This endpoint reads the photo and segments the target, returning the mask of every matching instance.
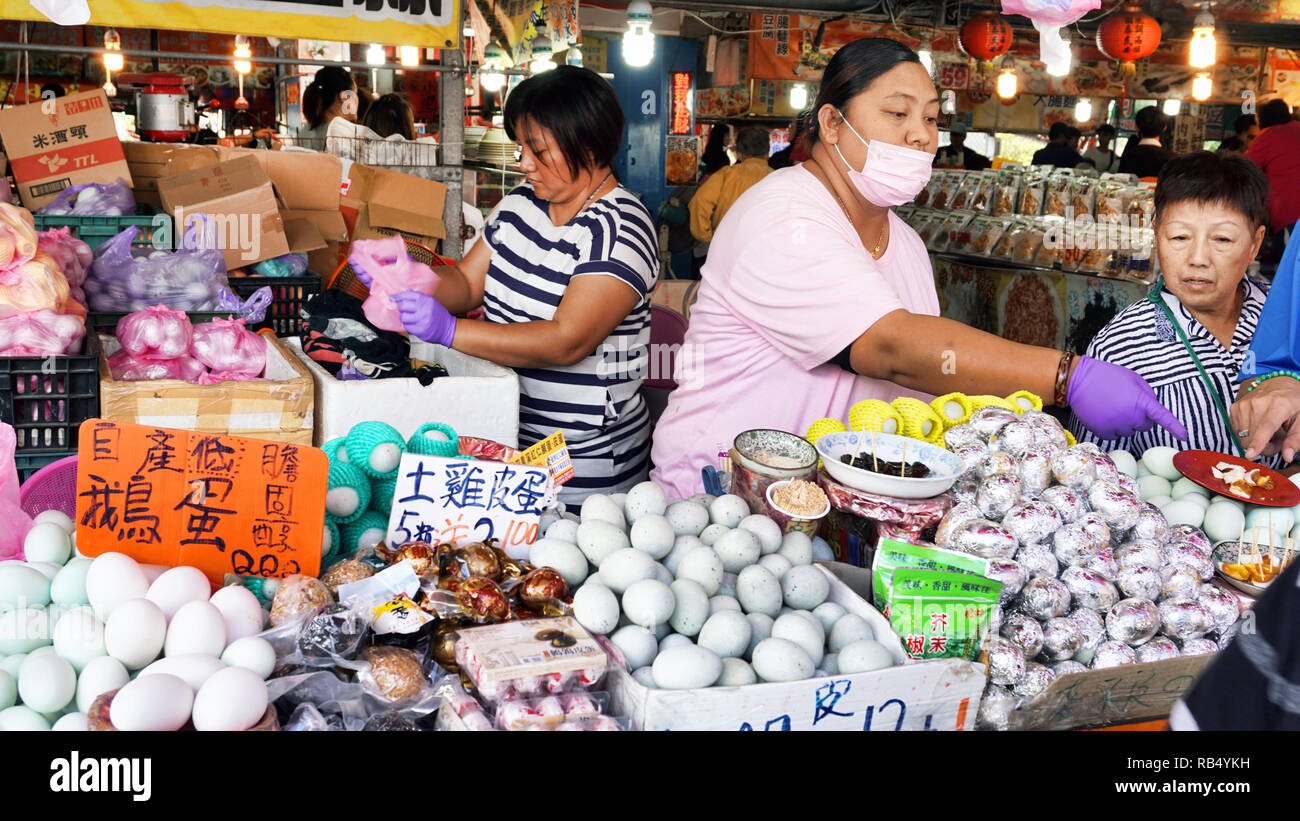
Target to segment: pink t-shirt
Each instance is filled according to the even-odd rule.
[[[702,274],[702,283],[678,362],[677,385],[654,432],[652,478],[667,490],[671,500],[702,492],[701,467],[716,464],[740,432],[765,427],[803,434],[812,422],[823,417],[846,419],[850,405],[865,398],[930,397],[887,381],[866,378],[827,363],[887,313],[901,309],[917,314],[940,315],[930,259],[919,236],[891,211],[889,245],[881,260],[873,260],[831,193],[809,171],[797,166],[776,171],[744,193],[731,208],[714,236]]]

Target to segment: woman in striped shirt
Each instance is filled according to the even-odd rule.
[[[522,82],[507,98],[503,115],[508,135],[520,143],[526,180],[507,195],[486,223],[483,238],[457,265],[436,269],[442,278],[434,296],[409,291],[394,296],[407,330],[417,337],[516,369],[520,382],[520,440],[526,447],[562,430],[576,474],[561,490],[560,500],[576,503],[592,493],[623,492],[647,476],[649,415],[639,388],[648,363],[650,293],[658,279],[658,251],[652,216],[638,199],[620,187],[610,168],[623,136],[624,116],[611,86],[591,70],[562,66]],[[481,305],[486,319],[478,321],[455,317]]]
[[[1139,456],[1148,448],[1159,445],[1243,455],[1246,431],[1233,431],[1226,408],[1235,400],[1239,372],[1245,363],[1266,296],[1266,286],[1246,276],[1246,270],[1258,252],[1265,230],[1268,183],[1256,165],[1238,156],[1221,157],[1209,152],[1199,152],[1173,158],[1163,167],[1155,193],[1156,250],[1162,275],[1148,298],[1125,308],[1092,340],[1086,355],[1129,368],[1147,380],[1160,400],[1185,426],[1190,437],[1184,444],[1159,427],[1125,437],[1107,438],[1090,431],[1074,418],[1070,427],[1081,441],[1093,441],[1106,450],[1125,449]],[[1265,462],[1279,468],[1285,460],[1276,456]]]

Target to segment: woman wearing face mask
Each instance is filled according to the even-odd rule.
[[[715,234],[679,362],[678,384],[654,433],[652,478],[680,498],[700,491],[700,471],[746,429],[771,428],[801,433],[818,417],[845,418],[851,404],[866,398],[923,397],[954,392],[1006,395],[1025,388],[1058,405],[1069,404],[1084,424],[1101,434],[1120,435],[1162,424],[1182,438],[1186,433],[1138,374],[1124,368],[1056,350],[1014,343],[941,317],[930,261],[918,235],[889,209],[912,200],[928,181],[937,144],[938,94],[917,55],[905,45],[883,38],[867,38],[844,45],[828,64],[813,112],[811,160],[773,173],[739,197]]]
[[[306,125],[299,128],[298,137],[307,148],[323,149],[329,123],[336,117],[342,117],[353,123],[357,120],[359,99],[353,78],[347,70],[336,66],[328,66],[320,69],[303,93],[301,108]]]

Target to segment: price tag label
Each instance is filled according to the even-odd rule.
[[[574,471],[562,431],[558,431],[524,451],[512,461],[516,463],[547,468],[556,487],[564,484],[574,477]]]

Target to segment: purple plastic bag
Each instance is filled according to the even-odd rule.
[[[111,183],[89,183],[71,186],[65,189],[52,201],[36,212],[45,215],[110,216],[126,216],[134,214],[136,204],[131,190],[124,180],[120,178]]]
[[[270,286],[264,286],[253,292],[247,300],[240,300],[238,296],[228,289],[223,289],[218,298],[218,310],[231,312],[238,318],[244,319],[247,323],[256,324],[265,320],[267,311],[273,300],[273,293]]]
[[[131,226],[106,242],[99,249],[85,286],[91,311],[130,312],[160,304],[183,311],[216,311],[221,289],[229,287],[224,254],[214,243],[205,242],[203,238],[211,227],[210,217],[199,215],[186,229],[181,251],[134,249],[131,244],[138,234],[139,228]]]

